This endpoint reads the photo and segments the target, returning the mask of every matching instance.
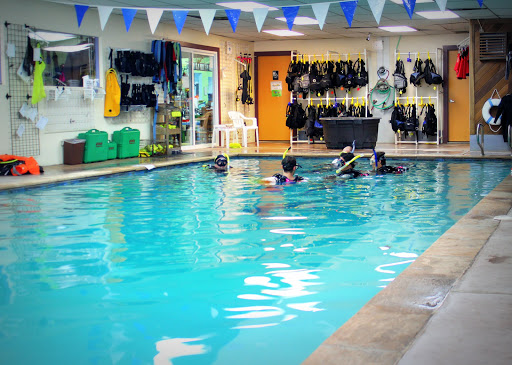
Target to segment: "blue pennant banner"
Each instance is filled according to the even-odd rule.
[[[299,6],[294,6],[292,7],[282,7],[283,13],[287,23],[289,29],[291,32],[293,25],[294,21],[297,15],[299,10]]]
[[[414,12],[414,11],[416,0],[402,0],[405,7],[410,18],[411,20]]]
[[[173,12],[172,10],[174,20],[179,34],[181,34],[181,32],[185,23],[187,15],[188,15],[188,10],[174,10]]]
[[[241,10],[239,9],[225,9],[225,12],[231,25],[233,32],[236,32],[236,29],[241,12]]]
[[[368,0],[368,3],[375,19],[378,25],[379,23],[380,25],[380,21],[383,10],[383,8],[385,4],[385,0]]]
[[[358,2],[358,0],[354,0],[356,1],[341,2],[339,3],[342,9],[347,21],[349,25],[350,28],[351,26],[354,15]]]
[[[86,12],[89,8],[89,6],[81,5],[75,5],[75,9],[78,23],[78,27],[80,27],[84,16]]]
[[[127,33],[128,32],[131,26],[133,20],[136,14],[137,10],[135,9],[127,9],[123,8],[122,11],[123,16],[125,23]]]
[[[485,0],[477,0],[480,7],[484,6],[483,5],[483,1]]]

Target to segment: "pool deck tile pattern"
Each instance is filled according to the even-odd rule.
[[[401,365],[460,364],[512,364],[512,175],[508,177],[453,226],[393,281],[324,342],[304,361],[303,365],[356,364],[397,364]],[[213,156],[225,150],[219,148],[185,152],[165,158],[113,160],[90,164],[47,166],[42,176],[2,177],[0,181],[0,191],[128,172],[195,162],[211,161]],[[504,159],[512,161],[511,153],[488,153],[484,156],[470,151],[468,144],[422,145],[389,145],[377,145],[377,150],[386,152],[387,158],[447,158]],[[289,144],[281,142],[262,142],[259,147],[251,147],[228,151],[231,155],[260,156],[280,156]],[[340,150],[327,150],[323,144],[302,144],[293,146],[292,153],[297,156],[334,157]],[[364,150],[356,152],[368,153],[372,151]]]

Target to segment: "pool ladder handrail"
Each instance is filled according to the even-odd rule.
[[[476,133],[476,138],[478,146],[480,147],[482,157],[484,154],[484,131],[483,127],[484,127],[482,123],[478,123]],[[480,140],[480,134],[481,136],[481,143]]]
[[[508,144],[509,148],[511,148],[512,150],[512,125],[509,125],[508,128]]]

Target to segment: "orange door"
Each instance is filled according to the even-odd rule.
[[[284,141],[290,139],[290,130],[286,125],[286,109],[287,105],[290,100],[290,95],[287,84],[285,80],[287,73],[288,66],[291,60],[290,56],[258,56],[258,61],[257,65],[258,69],[257,92],[259,136],[260,140],[275,141]],[[280,81],[282,85],[282,96],[272,96],[271,85],[273,81]],[[278,71],[278,80],[273,80],[273,71]]]
[[[457,58],[458,51],[454,50],[449,52],[448,59],[449,64],[448,69],[448,80],[449,84],[448,93],[448,142],[469,142],[470,131],[469,102],[469,78],[463,79],[457,79],[454,69]]]

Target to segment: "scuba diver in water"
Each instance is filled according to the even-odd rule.
[[[226,154],[218,154],[214,160],[214,164],[212,165],[203,165],[204,168],[210,169],[221,172],[227,171],[230,168],[229,163],[229,156]]]
[[[334,165],[337,167],[336,176],[347,179],[348,178],[355,178],[361,176],[368,176],[368,174],[362,172],[354,169],[357,163],[355,161],[364,155],[360,155],[354,156],[353,152],[341,152],[337,164]]]
[[[386,161],[385,152],[377,152],[376,153],[374,149],[373,155],[370,159],[370,163],[373,171],[375,171],[377,175],[382,174],[394,173],[395,174],[400,174],[409,169],[403,166],[390,166],[386,165]]]
[[[307,178],[302,177],[295,174],[296,170],[302,166],[297,164],[295,157],[291,156],[286,156],[287,152],[292,148],[290,146],[284,153],[281,163],[283,170],[283,174],[277,173],[271,177],[263,179],[263,181],[268,182],[272,184],[279,185],[284,184],[295,183],[303,181],[307,181]]]

